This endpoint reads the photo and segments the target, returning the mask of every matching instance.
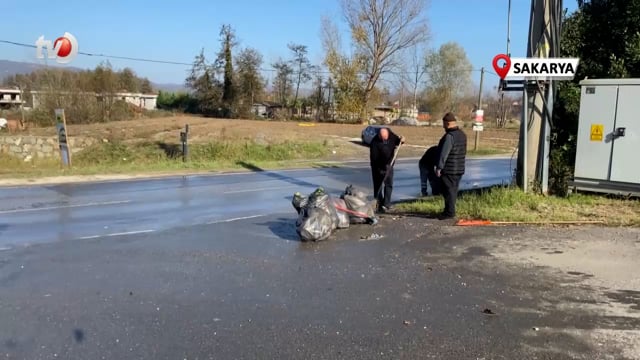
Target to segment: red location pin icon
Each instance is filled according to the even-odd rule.
[[[511,61],[509,56],[505,54],[499,54],[494,57],[493,61],[493,65],[495,72],[499,75],[502,80],[504,80],[510,69],[511,65]],[[505,61],[505,65],[501,68],[498,63],[501,59]]]

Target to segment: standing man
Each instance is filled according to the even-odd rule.
[[[466,134],[458,127],[456,118],[454,114],[449,112],[442,119],[445,132],[438,145],[439,157],[436,167],[436,175],[441,179],[442,193],[444,198],[445,204],[443,212],[439,217],[441,220],[454,218],[456,215],[456,202],[460,180],[465,172],[465,167],[467,144]]]
[[[400,146],[404,141],[404,137],[399,137],[387,128],[381,128],[378,135],[372,141],[370,145],[370,162],[372,173],[374,192],[378,204],[377,211],[384,213],[390,209],[392,189],[393,187],[393,164],[391,164],[395,151],[396,147]],[[380,190],[384,182],[384,188],[382,193]]]

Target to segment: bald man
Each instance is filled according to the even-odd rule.
[[[391,162],[393,158],[396,147],[404,142],[404,137],[396,135],[387,128],[381,128],[378,135],[372,141],[370,145],[370,163],[371,167],[374,192],[374,196],[377,196],[377,200],[378,204],[377,211],[384,213],[390,209],[391,201],[391,197],[393,186],[393,166]],[[380,191],[384,182],[384,188],[382,192]]]

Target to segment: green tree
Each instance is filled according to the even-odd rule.
[[[275,78],[273,83],[274,91],[276,92],[276,96],[279,102],[284,106],[288,106],[292,90],[292,76],[294,72],[293,68],[291,67],[289,63],[281,59],[272,65],[276,72]]]
[[[244,48],[236,57],[236,79],[239,101],[239,111],[242,117],[250,115],[251,107],[253,103],[262,97],[265,85],[265,81],[259,72],[263,61],[262,56],[256,49],[250,48]]]
[[[187,87],[193,90],[193,95],[198,104],[197,107],[198,112],[208,115],[215,114],[220,104],[219,99],[221,98],[222,88],[221,84],[215,77],[215,70],[207,63],[203,48],[198,56],[196,56],[190,73],[185,82]]]
[[[331,89],[334,93],[330,95],[336,106],[335,111],[342,118],[350,122],[358,119],[366,111],[366,84],[362,77],[365,67],[364,55],[358,54],[351,57],[345,55],[340,51],[341,45],[340,34],[334,24],[328,18],[323,18],[322,29],[323,45],[325,52],[324,63],[331,74]]]
[[[314,67],[308,59],[308,50],[306,45],[305,45],[291,43],[287,45],[292,54],[291,65],[295,75],[295,91],[293,105],[299,108],[298,100],[300,85],[306,83],[312,79],[312,74]]]
[[[225,117],[233,117],[236,100],[236,89],[234,83],[234,74],[232,56],[232,50],[237,44],[234,31],[230,25],[223,25],[220,32],[222,47],[221,51],[219,55],[218,61],[223,64],[224,70],[224,76],[222,94],[222,103],[224,107]]]
[[[426,55],[425,63],[427,78],[427,97],[432,114],[440,113],[446,110],[453,110],[457,106],[458,102],[468,91],[472,86],[472,65],[466,54],[464,48],[456,42],[448,42],[440,46],[437,51],[432,50]]]

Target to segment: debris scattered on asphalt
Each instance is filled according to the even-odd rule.
[[[362,241],[371,240],[375,240],[383,238],[385,236],[375,233],[370,234],[372,235],[367,236],[363,236],[359,239]]]
[[[408,320],[404,320],[403,323],[403,324],[407,326],[411,324]]]
[[[433,271],[433,268],[431,267],[427,267],[428,272],[429,271]]]
[[[540,329],[537,327],[533,327],[534,332],[535,331],[539,331]]]
[[[496,315],[496,313],[490,309],[486,308],[482,311],[484,314],[491,315]]]

